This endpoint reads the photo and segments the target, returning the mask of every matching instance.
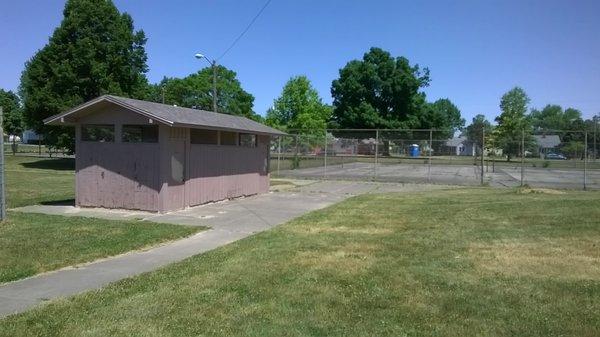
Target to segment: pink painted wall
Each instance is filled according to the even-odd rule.
[[[161,126],[159,130],[160,154],[160,169],[162,186],[160,192],[160,205],[159,210],[162,212],[180,209],[186,207],[185,198],[186,160],[187,162],[186,145],[189,141],[189,129],[185,128],[176,128],[165,126]]]
[[[148,119],[115,106],[99,115],[92,114],[82,118],[77,122],[85,124],[115,124],[115,143],[106,143],[81,141],[81,129],[79,124],[76,129],[76,202],[78,206],[132,209],[154,211],[159,211],[159,201],[160,179],[158,167],[159,161],[159,143],[122,143],[119,136],[122,124],[149,124]]]
[[[156,168],[158,163],[158,144],[127,144],[82,142],[79,144],[76,165],[76,204],[81,206],[130,209],[158,211],[159,181],[159,173]]]
[[[246,147],[191,144],[189,154],[189,172],[186,184],[186,205],[190,206],[237,197],[267,192],[269,187],[268,162],[267,164],[269,142],[268,137],[259,137],[258,146],[253,148]]]

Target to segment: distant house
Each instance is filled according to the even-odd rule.
[[[331,153],[335,155],[357,155],[357,146],[358,140],[354,139],[334,138],[328,141],[328,154]]]
[[[376,151],[376,147],[377,141],[375,138],[369,138],[367,139],[362,139],[358,142],[357,149],[357,154],[362,155],[374,155]],[[381,152],[380,148],[378,151]]]
[[[455,137],[446,141],[445,143],[446,151],[444,152],[450,152],[458,156],[476,156],[476,150],[474,144],[465,137],[460,135],[459,137]]]
[[[165,212],[214,201],[266,192],[269,188],[269,151],[270,137],[285,134],[277,130],[243,117],[131,99],[106,94],[63,113],[44,120],[45,124],[74,126],[76,137],[76,206],[132,209]]]
[[[21,138],[23,144],[36,144],[42,139],[41,135],[37,134],[34,130],[29,129],[24,131]]]
[[[560,146],[561,142],[559,135],[534,135],[534,138],[538,147],[538,150],[540,157],[544,157],[546,154],[554,152]]]

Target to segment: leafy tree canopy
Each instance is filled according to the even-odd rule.
[[[446,99],[440,99],[432,103],[427,103],[419,115],[418,128],[425,129],[438,129],[444,131],[436,131],[435,134],[436,139],[448,138],[453,136],[454,132],[465,125],[465,120],[461,117],[461,113],[457,106],[452,103],[449,99],[445,98]]]
[[[306,76],[297,76],[290,79],[285,85],[280,96],[274,102],[273,107],[267,111],[266,119],[266,123],[271,126],[284,130],[322,130],[326,128],[331,115],[331,107],[323,103],[321,98]]]
[[[551,104],[545,106],[542,110],[532,109],[529,117],[531,120],[532,126],[537,130],[557,130],[561,131],[570,130],[583,130],[584,126],[584,122],[581,116],[581,112],[579,110],[572,108],[568,108],[564,110],[560,105],[549,105]]]
[[[451,137],[456,130],[464,126],[464,120],[460,115],[460,110],[448,99],[440,99],[431,104],[426,101],[426,95],[421,90],[430,84],[429,70],[410,63],[405,57],[392,57],[390,53],[379,48],[371,48],[369,52],[365,53],[362,60],[355,60],[348,63],[339,73],[339,78],[333,81],[331,90],[334,106],[331,127],[335,128],[366,129],[437,129],[446,131],[436,131],[434,138],[444,138]],[[384,137],[419,137],[425,134],[392,134],[384,133]]]
[[[212,111],[213,67],[207,67],[196,73],[187,76],[183,78],[165,78],[159,83],[151,86],[148,99],[157,102],[163,102],[163,94],[165,104],[172,104],[184,107],[200,109]],[[254,97],[243,89],[239,81],[235,72],[219,64],[217,67],[217,112],[243,116],[260,121],[260,116],[253,112],[253,107]]]
[[[493,146],[503,149],[505,155],[509,161],[512,156],[518,156],[521,152],[520,145],[524,134],[526,147],[530,147],[533,141],[531,124],[529,119],[526,115],[530,99],[524,90],[519,87],[515,87],[503,95],[501,99],[500,106],[502,113],[495,119],[497,123],[493,136]]]
[[[147,70],[145,48],[146,39],[143,31],[135,31],[132,18],[126,13],[121,14],[110,0],[68,0],[63,11],[64,18],[49,40],[48,44],[36,53],[26,64],[21,79],[20,94],[23,100],[24,114],[27,125],[46,134],[46,142],[57,142],[60,138],[67,143],[61,145],[72,145],[72,131],[59,128],[48,128],[43,126],[43,119],[103,94],[112,94],[140,98],[146,86],[146,79],[144,74]]]
[[[334,105],[332,126],[339,128],[386,128],[390,129],[405,128],[418,128],[421,121],[420,115],[425,104],[425,94],[419,91],[430,84],[429,71],[426,67],[422,71],[418,65],[411,66],[407,58],[401,57],[392,57],[390,53],[379,48],[371,48],[369,52],[365,53],[362,60],[352,60],[339,73],[339,78],[333,81],[331,90]]]
[[[22,111],[19,98],[16,94],[11,91],[6,91],[0,88],[0,105],[3,109],[3,127],[5,132],[10,135],[18,135],[23,132],[23,128]]]
[[[468,140],[472,142],[478,146],[481,146],[484,136],[484,132],[486,137],[486,142],[492,132],[492,127],[491,123],[487,120],[483,114],[478,114],[472,119],[472,123],[466,127],[465,131],[465,135]]]

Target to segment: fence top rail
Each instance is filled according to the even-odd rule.
[[[344,131],[367,132],[378,132],[385,131],[385,132],[389,131],[391,132],[396,131],[396,132],[400,131],[404,132],[409,131],[425,131],[430,132],[428,131],[441,132],[455,132],[460,130],[450,129],[375,129],[371,128],[365,129],[333,129],[327,128],[329,129],[291,129],[287,130],[288,133],[299,132],[315,132],[319,131],[321,132],[326,131],[330,131],[334,132],[339,131]]]
[[[287,130],[288,134],[294,135],[298,133],[323,132],[451,132],[455,133],[461,131],[456,129],[443,129],[439,128],[423,129],[382,129],[370,128],[360,129],[356,128],[340,129],[336,129],[329,128],[325,129],[291,129]],[[578,133],[582,134],[591,132],[595,132],[592,130],[575,130],[553,129],[533,129],[526,133],[536,135],[542,135],[556,133]]]

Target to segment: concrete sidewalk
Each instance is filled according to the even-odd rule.
[[[81,209],[70,206],[31,206],[15,209],[19,211],[74,216],[87,216],[110,219],[142,219],[164,223],[211,226],[210,230],[168,244],[144,251],[137,251],[71,268],[67,268],[17,281],[0,286],[0,317],[24,311],[42,302],[60,297],[68,296],[88,290],[100,288],[110,283],[121,279],[157,269],[168,264],[205,252],[270,228],[299,216],[307,212],[325,207],[351,196],[365,193],[418,191],[447,188],[439,185],[410,185],[396,184],[326,181],[328,182],[316,182],[278,192],[190,208],[185,210],[164,214],[96,209]]]

